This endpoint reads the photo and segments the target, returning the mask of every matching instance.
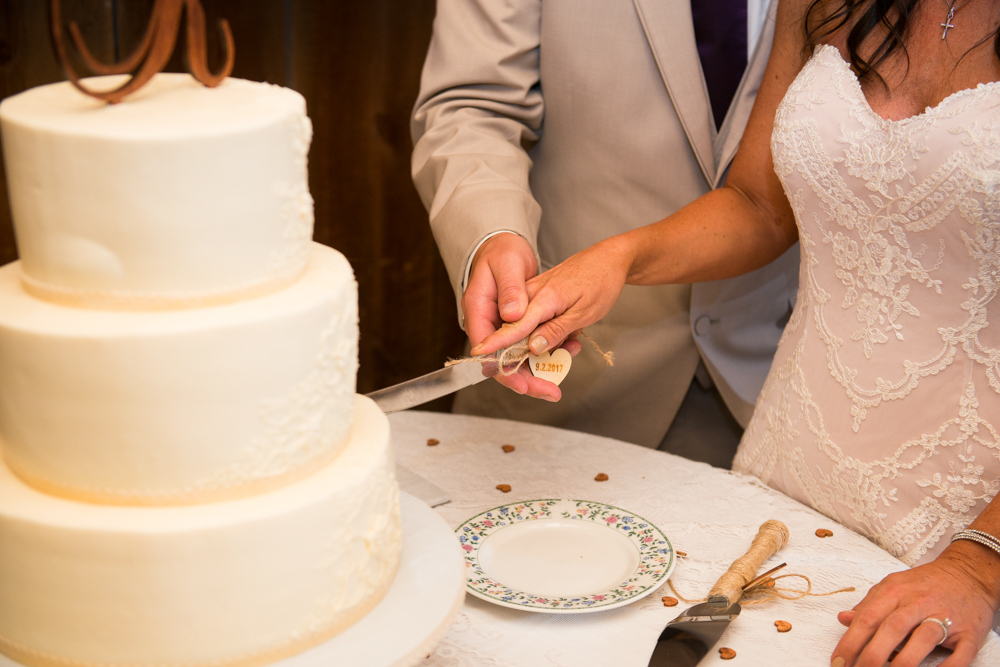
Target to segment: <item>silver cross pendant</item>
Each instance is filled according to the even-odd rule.
[[[944,23],[940,24],[944,29],[942,35],[942,41],[946,38],[948,30],[955,27],[951,22],[953,18],[956,10],[952,7],[950,7],[948,15]]]

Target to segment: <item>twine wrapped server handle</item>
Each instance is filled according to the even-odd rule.
[[[744,588],[754,579],[761,564],[777,552],[788,542],[789,530],[781,521],[770,520],[762,524],[750,547],[744,555],[737,559],[719,579],[708,594],[708,604],[729,606],[741,600]]]

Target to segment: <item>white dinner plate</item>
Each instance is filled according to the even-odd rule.
[[[501,606],[547,613],[582,613],[622,606],[648,595],[667,579],[675,565],[675,553],[666,535],[652,523],[633,513],[607,504],[583,500],[539,499],[500,506],[474,516],[458,527],[456,533],[465,553],[468,593]]]

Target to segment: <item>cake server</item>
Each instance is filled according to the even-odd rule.
[[[413,471],[397,462],[395,466],[396,479],[401,490],[415,497],[433,508],[450,502],[450,497],[446,491]]]
[[[416,378],[367,394],[386,415],[414,407],[488,379],[496,374],[497,364],[468,362],[448,366]],[[397,464],[396,473],[401,489],[417,497],[432,507],[449,502],[450,498],[444,490],[408,469]]]
[[[387,414],[411,408],[452,393],[490,378],[497,373],[497,364],[470,362],[452,365],[395,385],[366,394],[370,398]]]
[[[764,561],[783,547],[788,538],[788,529],[782,522],[771,520],[762,525],[747,552],[733,563],[710,591],[707,602],[695,605],[686,610],[668,624],[661,634],[648,663],[648,667],[695,667],[720,639],[731,621],[738,617],[741,611],[739,601],[743,593],[755,587],[775,571],[781,568],[783,564],[756,578],[751,578],[756,571]]]

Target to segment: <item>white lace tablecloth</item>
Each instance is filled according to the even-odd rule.
[[[784,572],[809,575],[817,593],[855,586],[858,592],[747,606],[719,643],[737,651],[736,659],[723,662],[713,650],[702,665],[787,665],[827,667],[831,652],[844,631],[835,614],[856,604],[872,584],[905,566],[869,541],[750,477],[615,440],[517,422],[435,413],[408,411],[390,416],[397,461],[448,491],[453,501],[435,509],[453,528],[479,512],[505,503],[542,498],[584,499],[608,503],[637,513],[663,529],[676,549],[689,554],[678,562],[671,579],[685,597],[702,597],[733,560],[745,551],[763,520],[780,519],[790,528],[790,542],[768,565],[788,562]],[[688,605],[665,608],[659,598],[672,594],[666,587],[626,607],[580,615],[550,615],[504,608],[468,596],[459,619],[421,667],[645,667],[661,629]],[[977,667],[1000,664],[1000,640],[993,633],[974,663]],[[772,623],[780,618],[793,624],[791,632],[779,635]],[[819,539],[813,533],[822,526],[834,530],[833,538]],[[494,488],[502,482],[513,488],[506,495]],[[593,481],[596,474],[604,472],[610,477],[606,482]],[[515,452],[503,453],[502,444],[514,444]],[[427,447],[429,437],[441,441],[437,446]],[[924,662],[934,666],[946,654]]]

